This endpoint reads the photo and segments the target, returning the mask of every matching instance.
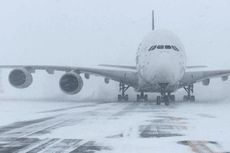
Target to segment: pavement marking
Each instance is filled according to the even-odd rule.
[[[49,138],[42,140],[37,143],[33,144],[32,144],[29,146],[21,150],[19,150],[19,153],[35,153],[48,146],[56,142],[57,141],[59,140],[57,139],[47,139]]]
[[[5,153],[79,153],[88,152],[93,153],[97,151],[106,150],[110,150],[110,148],[96,144],[96,142],[94,141],[89,141],[77,139],[63,139],[53,138],[49,139],[49,138],[44,139],[28,138],[4,138],[6,139],[1,138],[0,143],[0,152]]]
[[[177,143],[182,144],[188,146],[189,146],[194,153],[230,153],[228,152],[224,152],[222,148],[219,146],[217,142],[209,141],[193,141],[187,140],[189,141],[181,141]]]

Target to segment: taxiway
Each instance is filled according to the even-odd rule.
[[[180,102],[172,104],[168,107],[164,106],[158,106],[150,102],[82,102],[28,101],[12,101],[0,100],[0,153],[92,153],[96,152],[105,153],[148,153],[152,152],[163,153],[193,153],[225,153],[230,151],[230,112],[230,104],[228,100],[221,102],[206,102],[186,103]]]

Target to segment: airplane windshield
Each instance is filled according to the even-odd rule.
[[[175,51],[179,51],[179,50],[176,46],[172,46],[172,47]]]
[[[152,50],[156,49],[156,44],[155,46],[151,46],[149,49],[149,51],[153,51]]]
[[[172,45],[153,45],[155,46],[151,46],[148,51],[152,51],[156,49],[173,49],[175,51],[179,51],[179,50],[176,46]]]
[[[158,44],[157,49],[164,49],[164,45],[159,45]]]
[[[169,45],[165,45],[165,49],[171,49],[171,46]]]

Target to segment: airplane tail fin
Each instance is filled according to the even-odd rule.
[[[154,14],[154,10],[152,10],[152,30],[156,29],[155,28],[155,23]]]

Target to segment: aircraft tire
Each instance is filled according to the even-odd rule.
[[[195,96],[191,96],[191,97],[190,101],[193,102],[195,102]]]
[[[166,96],[164,98],[165,105],[168,106],[169,104],[169,98],[170,97]]]
[[[172,102],[175,102],[175,95],[171,95],[170,98]]]
[[[188,100],[188,96],[184,96],[183,99],[184,102],[187,102]]]
[[[144,101],[148,101],[148,95],[145,95],[144,97]]]
[[[161,97],[159,96],[157,96],[157,103],[155,104],[160,105],[161,103]]]
[[[125,101],[128,101],[129,98],[128,95],[125,95],[124,98]]]
[[[141,95],[137,94],[137,102],[141,101],[140,100],[140,96]]]
[[[121,95],[118,95],[118,101],[120,102],[122,99]]]

